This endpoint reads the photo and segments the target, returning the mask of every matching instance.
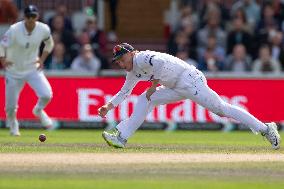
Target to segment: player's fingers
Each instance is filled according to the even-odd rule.
[[[99,116],[103,118],[105,118],[105,115],[107,114],[103,113],[99,113]]]
[[[98,112],[98,113],[101,117],[102,112],[101,114],[101,109],[99,107]]]
[[[99,108],[98,111],[98,115],[102,117],[102,118],[105,117],[105,112],[103,108]]]

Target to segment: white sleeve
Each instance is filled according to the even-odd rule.
[[[113,97],[110,101],[115,107],[117,106],[126,99],[129,94],[131,94],[132,91],[135,86],[138,82],[139,80],[132,72],[128,72],[126,76],[126,79],[124,84],[120,91],[114,96]]]
[[[46,28],[46,34],[43,40],[43,41],[45,45],[44,47],[44,51],[46,51],[50,53],[52,50],[54,46],[54,42],[51,34],[50,29],[47,25]]]
[[[13,39],[11,27],[10,27],[8,31],[1,37],[0,46],[0,57],[4,57],[5,55],[5,49],[9,47],[13,44]]]

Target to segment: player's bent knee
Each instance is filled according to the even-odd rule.
[[[42,92],[39,96],[39,98],[44,99],[46,99],[51,100],[53,96],[53,94],[52,90],[44,90],[46,91],[42,91]]]
[[[53,96],[52,92],[47,92],[39,97],[42,99],[47,100],[51,100]]]

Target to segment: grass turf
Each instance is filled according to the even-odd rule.
[[[283,148],[278,151],[272,151],[269,143],[259,135],[255,135],[250,132],[232,132],[228,133],[220,132],[192,131],[194,132],[186,131],[167,132],[163,131],[138,131],[128,142],[128,148],[119,150],[108,148],[101,136],[102,131],[94,130],[62,130],[47,132],[49,131],[37,130],[21,130],[22,136],[18,137],[12,137],[8,135],[8,130],[2,129],[0,131],[0,153],[11,152],[91,152],[109,152],[113,151],[134,152],[171,152],[198,153],[202,152],[211,153],[209,152],[216,153],[220,152],[225,153],[276,153],[283,152]],[[46,133],[47,138],[46,142],[42,143],[38,140],[38,136],[42,133]]]
[[[125,189],[132,188],[168,188],[172,189],[177,188],[230,188],[228,189],[251,188],[265,189],[274,188],[284,188],[284,162],[274,162],[248,163],[244,162],[242,163],[205,163],[183,164],[172,164],[124,165],[106,166],[100,165],[96,167],[90,167],[78,172],[74,169],[43,171],[18,172],[14,171],[0,171],[0,188],[27,188],[31,189],[40,188],[85,188],[121,188]],[[136,133],[134,137],[129,140],[128,148],[124,149],[113,149],[108,147],[103,140],[101,136],[102,131],[86,130],[61,130],[50,132],[39,130],[21,130],[22,137],[12,137],[8,135],[8,130],[0,129],[0,153],[41,153],[58,152],[62,153],[87,152],[95,153],[108,152],[118,153],[131,152],[158,152],[166,153],[170,152],[185,153],[198,153],[202,152],[211,153],[283,153],[282,148],[278,151],[273,151],[267,141],[264,141],[261,136],[256,136],[249,132],[231,132],[231,133],[196,131],[192,132],[188,131],[167,132],[161,131],[140,131]],[[47,141],[43,143],[39,142],[38,137],[42,133],[47,134]]]
[[[239,180],[231,181],[233,180],[213,179],[183,179],[185,180],[177,179],[166,178],[150,179],[102,179],[84,178],[80,177],[72,178],[61,177],[53,178],[34,178],[33,179],[27,178],[6,179],[6,180],[1,179],[3,182],[3,184],[0,183],[1,188],[9,189],[20,188],[27,188],[31,189],[35,188],[44,189],[56,188],[89,189],[99,188],[100,189],[107,189],[111,188],[122,189],[132,188],[141,189],[149,188],[154,189],[165,189],[184,188],[188,189],[192,188],[207,189],[210,187],[210,189],[221,189],[219,188],[234,189],[244,188],[257,189],[262,188],[269,189],[273,189],[277,188],[280,189],[284,188],[283,186],[283,182],[277,181],[272,182],[262,181],[255,182],[253,181],[245,181]]]

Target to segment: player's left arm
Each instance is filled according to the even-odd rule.
[[[39,65],[39,69],[42,69],[43,67],[43,65],[46,59],[53,49],[54,46],[54,42],[52,36],[50,32],[50,30],[48,27],[46,38],[43,40],[44,44],[44,48],[42,53],[38,61]]]
[[[155,92],[160,80],[161,76],[161,72],[165,61],[161,56],[154,54],[149,54],[143,57],[144,58],[141,64],[140,63],[140,68],[146,72],[154,74],[151,77],[152,85],[151,87],[147,89],[146,96],[146,97],[150,102],[151,98],[150,100],[151,95]]]
[[[148,90],[147,88],[146,97],[150,102],[151,98],[150,100],[151,95],[155,92],[157,87],[159,83],[159,79],[155,79],[153,80],[152,81],[152,85]]]

